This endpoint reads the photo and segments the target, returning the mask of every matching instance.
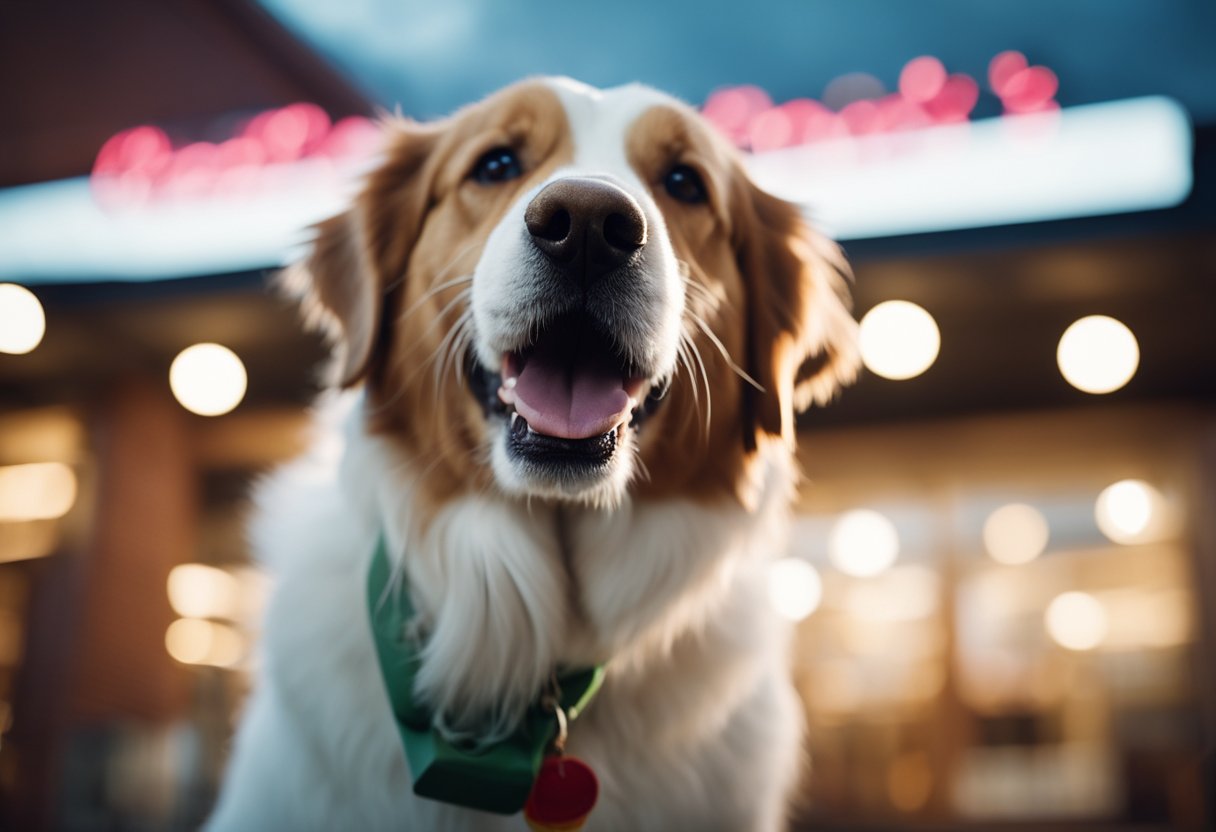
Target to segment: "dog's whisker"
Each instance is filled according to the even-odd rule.
[[[443,323],[447,316],[457,304],[463,302],[469,305],[471,301],[473,287],[469,286],[459,292],[436,313],[430,325],[423,332],[420,337],[424,337],[428,336],[435,331],[435,329]]]
[[[471,307],[466,305],[466,308],[461,311],[455,322],[444,335],[439,344],[425,360],[421,362],[415,373],[433,365],[447,347],[449,341],[457,335],[466,318],[471,316]],[[464,290],[461,294],[446,305],[440,314],[445,316],[455,304],[463,300],[467,302],[471,295],[471,290]],[[435,325],[432,325],[424,335],[428,334],[433,330]]]
[[[700,371],[700,377],[705,384],[705,439],[709,438],[711,424],[714,420],[714,393],[709,384],[709,372],[705,370],[705,361],[702,357],[696,343],[691,344],[693,358],[697,360],[697,366]]]
[[[678,367],[682,367],[687,374],[689,381],[689,388],[693,397],[694,407],[692,411],[684,411],[685,421],[689,418],[694,418],[702,413],[702,407],[700,399],[700,389],[699,381],[689,349],[686,335],[682,334],[679,342],[677,355],[678,359]]]
[[[461,317],[471,308],[472,287],[468,286],[460,291],[439,310],[435,313],[429,326],[415,337],[420,340],[427,338],[433,334],[439,326],[443,324],[455,306],[463,302],[467,307],[461,311]],[[441,340],[440,347],[446,339],[452,335],[453,330],[449,329]],[[428,366],[439,349],[438,347],[428,361],[423,362],[422,366]]]
[[[471,284],[474,275],[470,273],[451,280],[446,281],[430,288],[409,307],[398,316],[397,323],[404,324],[410,316],[421,309],[425,303],[444,291],[465,284]]]
[[[684,268],[682,272],[684,279],[684,287],[691,300],[703,308],[704,314],[712,313],[718,310],[726,298],[723,290],[719,285],[716,291],[700,281],[693,278],[690,267],[680,261]],[[698,310],[690,308],[689,311],[695,314],[702,314]]]
[[[461,260],[475,248],[484,247],[485,243],[483,240],[473,240],[468,243],[439,270],[430,279],[434,281],[439,281],[444,279],[456,266]],[[427,294],[432,294],[448,287],[448,285],[432,287]],[[455,285],[466,278],[458,278],[449,285]],[[404,277],[397,279],[395,286],[404,280]],[[468,280],[472,280],[472,274],[467,275]]]
[[[453,361],[457,346],[464,336],[465,331],[472,321],[472,310],[467,308],[445,336],[435,354],[439,357],[438,363],[431,361],[434,371],[433,377],[434,383],[434,394],[438,399],[443,379],[446,375],[448,366]]]
[[[737,376],[760,392],[765,393],[765,389],[735,362],[721,341],[713,332],[701,317],[693,312],[692,317],[694,322],[720,353],[730,368]]]
[[[687,336],[682,333],[677,348],[677,362],[678,366],[682,366],[689,373],[690,381],[695,381],[695,375],[691,358],[688,351],[687,340]],[[700,389],[698,385],[694,383],[690,383],[690,387],[697,410],[700,411]]]
[[[705,363],[695,342],[689,341],[689,347],[699,369],[700,377],[704,384],[704,388],[706,396],[705,429],[705,437],[707,441],[711,431],[712,413],[712,392]]]
[[[638,478],[645,482],[650,482],[652,479],[649,469],[644,460],[639,455],[635,457],[635,463],[637,470],[637,474]]]

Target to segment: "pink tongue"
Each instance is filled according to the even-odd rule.
[[[605,367],[569,367],[564,360],[554,360],[549,356],[535,354],[520,373],[514,390],[516,410],[537,433],[567,439],[582,439],[600,436],[615,428],[626,416],[632,404],[619,373]]]

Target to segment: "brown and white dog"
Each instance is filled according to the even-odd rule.
[[[563,78],[517,84],[436,124],[389,123],[386,153],[347,212],[321,225],[311,256],[289,275],[310,313],[337,338],[336,387],[349,388],[322,410],[315,452],[271,477],[261,489],[252,542],[277,581],[265,623],[262,665],[210,828],[216,830],[522,830],[524,822],[415,797],[377,665],[363,597],[369,560],[381,534],[419,612],[412,629],[425,644],[415,691],[451,735],[511,733],[556,668],[607,663],[603,690],[571,729],[568,748],[598,772],[602,791],[589,830],[776,830],[785,824],[787,799],[800,771],[801,713],[788,677],[786,632],[767,603],[767,560],[778,551],[797,477],[793,457],[795,413],[853,378],[858,363],[839,250],[806,227],[797,209],[750,184],[737,153],[686,105],[637,84],[603,92]]]

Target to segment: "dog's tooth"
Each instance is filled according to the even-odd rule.
[[[504,389],[509,391],[515,389],[518,379],[515,377],[508,377],[503,380],[502,385]]]
[[[526,420],[517,412],[512,412],[509,430],[511,435],[518,438],[525,435],[530,429]]]

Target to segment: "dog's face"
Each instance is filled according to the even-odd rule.
[[[633,86],[601,92],[565,79],[518,84],[440,123],[391,123],[387,152],[350,211],[321,225],[313,254],[294,275],[340,342],[340,383],[367,382],[372,429],[396,437],[428,473],[426,486],[436,499],[470,488],[496,488],[513,495],[612,505],[631,489],[643,494],[747,494],[754,451],[771,437],[791,442],[795,409],[828,397],[856,372],[855,327],[845,307],[843,263],[835,247],[808,231],[795,208],[758,190],[747,179],[733,149],[685,106],[648,88]]]

